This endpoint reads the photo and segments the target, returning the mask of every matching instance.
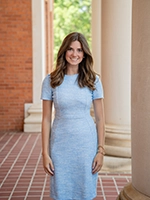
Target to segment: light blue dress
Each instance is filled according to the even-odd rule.
[[[87,87],[81,88],[78,85],[77,80],[78,74],[74,75],[65,75],[64,79],[61,85],[55,88],[54,89],[50,87],[50,75],[47,75],[44,80],[42,86],[42,90],[41,99],[46,100],[51,100],[54,102],[55,112],[55,117],[52,126],[50,142],[50,155],[52,159],[54,166],[55,171],[53,176],[51,176],[50,185],[51,187],[50,192],[50,196],[55,200],[90,200],[96,197],[97,179],[97,174],[92,175],[92,163],[97,151],[97,136],[96,127],[93,119],[90,114],[90,110],[93,99],[103,98],[103,91],[101,81],[97,75],[95,83],[96,90],[92,91]]]

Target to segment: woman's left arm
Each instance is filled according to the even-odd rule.
[[[103,159],[105,151],[104,149],[105,139],[105,119],[104,110],[103,99],[96,99],[92,101],[94,102],[93,103],[95,118],[97,132],[98,142],[98,147],[97,151],[98,150],[93,162],[92,171],[93,174],[96,173],[101,170],[103,163]]]

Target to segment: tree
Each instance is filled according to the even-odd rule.
[[[76,32],[81,32],[86,38],[88,42],[90,47],[91,47],[91,0],[54,0],[54,61],[57,53],[61,43],[65,36],[71,32],[78,31]]]

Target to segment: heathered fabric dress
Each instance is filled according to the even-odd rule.
[[[50,87],[50,75],[46,76],[43,82],[41,99],[46,100],[51,100],[54,102],[55,112],[55,117],[52,126],[50,142],[50,155],[52,159],[54,166],[55,171],[53,176],[51,176],[50,184],[51,186],[50,193],[51,197],[55,200],[92,200],[96,195],[97,178],[97,174],[92,175],[92,163],[97,151],[97,136],[96,127],[93,119],[90,114],[90,110],[93,99],[103,98],[103,91],[101,82],[97,75],[95,83],[96,90],[92,91],[86,87],[82,88],[79,87],[77,81],[78,74],[73,75],[65,75],[64,79],[62,84],[54,89]]]

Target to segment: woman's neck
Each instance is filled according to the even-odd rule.
[[[67,67],[66,73],[67,75],[71,75],[78,74],[78,67],[74,68],[76,67]]]

